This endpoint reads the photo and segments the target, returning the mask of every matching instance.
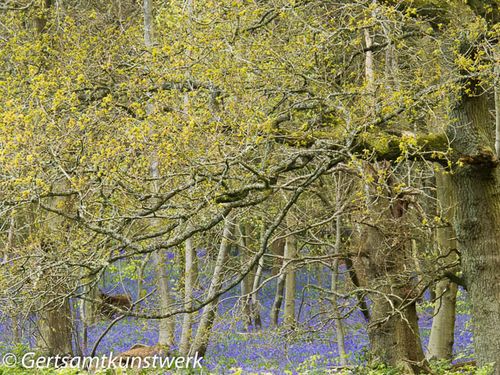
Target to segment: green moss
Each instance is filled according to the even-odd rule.
[[[443,162],[445,155],[448,155],[450,151],[448,140],[444,134],[431,134],[417,135],[415,139],[408,135],[398,136],[379,131],[377,132],[365,132],[358,137],[354,151],[355,152],[363,155],[368,154],[370,155],[375,154],[378,159],[391,160],[397,160],[402,157],[417,158],[424,158],[432,161]]]

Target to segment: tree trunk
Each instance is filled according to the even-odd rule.
[[[279,311],[280,311],[283,299],[283,295],[285,286],[285,277],[286,277],[283,271],[278,277],[276,285],[276,290],[274,299],[270,314],[271,320],[271,324],[275,327],[277,327],[279,322]]]
[[[438,282],[435,289],[435,293],[437,300],[435,304],[434,313],[427,355],[428,358],[443,359],[451,360],[453,352],[455,321],[456,298],[458,289],[456,284],[447,279],[443,279]],[[439,213],[445,224],[449,226],[453,218],[453,206],[457,199],[453,195],[451,187],[449,175],[438,173],[436,177],[437,196],[440,207]],[[451,226],[440,227],[436,231],[436,241],[438,248],[438,253],[445,258],[445,267],[448,263],[456,261],[456,255],[452,250],[456,248],[455,234]]]
[[[465,97],[455,111],[456,121],[450,130],[454,134],[452,146],[460,155],[468,155],[460,159],[464,167],[458,167],[451,176],[452,183],[457,199],[457,206],[455,216],[455,228],[458,246],[460,252],[463,272],[472,304],[472,311],[475,354],[478,365],[482,366],[496,361],[495,373],[500,373],[500,329],[500,252],[500,179],[491,134],[494,127],[489,114],[487,96],[483,94],[472,97]]]
[[[160,296],[160,310],[162,314],[166,314],[169,310],[172,303],[170,292],[168,277],[166,273],[166,261],[164,253],[160,251],[157,251],[152,254],[158,283],[158,289]],[[152,0],[143,0],[144,34],[144,44],[148,50],[153,46],[153,17]],[[158,345],[172,346],[174,344],[175,322],[175,317],[164,318],[159,320],[159,332]],[[153,177],[152,188],[155,194],[159,192],[158,181],[160,177],[158,157],[155,150],[152,155],[150,164],[152,179]],[[155,106],[151,103],[146,103],[146,114],[149,115],[153,113]],[[161,226],[161,222],[157,219],[152,220],[153,225]]]
[[[436,294],[438,299],[435,304],[434,315],[429,342],[427,358],[431,359],[452,359],[454,339],[455,319],[456,298],[458,288],[456,284],[447,279],[443,279],[438,282],[436,286]]]
[[[152,7],[152,0],[144,0],[143,3],[144,26],[144,41],[147,48],[148,48],[152,47],[153,43],[153,27],[152,20],[153,22]]]
[[[344,323],[342,319],[342,314],[338,304],[338,300],[337,296],[338,290],[338,267],[341,242],[341,221],[339,216],[336,220],[335,246],[332,252],[334,256],[332,267],[331,281],[332,299],[332,309],[335,320],[338,352],[341,366],[347,366],[347,357],[345,347],[345,336]]]
[[[258,263],[253,282],[252,290],[251,305],[251,315],[254,323],[255,329],[261,329],[262,327],[261,313],[260,308],[260,304],[258,298],[258,287],[259,287],[264,265],[264,257],[261,257]]]
[[[366,203],[370,213],[364,220],[364,225],[361,226],[359,241],[360,245],[357,267],[361,267],[362,278],[366,284],[361,286],[368,288],[368,295],[372,301],[368,331],[372,354],[376,362],[382,362],[392,367],[403,367],[406,374],[419,373],[425,361],[419,334],[417,313],[413,285],[415,263],[412,258],[411,239],[408,233],[408,226],[405,221],[408,205],[404,195],[392,196],[393,186],[396,182],[389,171],[381,169],[391,167],[387,164],[374,165],[366,164],[367,178],[371,174],[388,176],[384,181],[380,180],[375,183],[365,183],[367,197]]]
[[[144,275],[145,271],[150,259],[151,255],[152,254],[146,254],[140,263],[137,272],[137,299],[139,299],[145,296],[146,292],[143,288],[144,280]]]
[[[418,320],[415,301],[411,302],[406,298],[405,287],[410,283],[400,278],[399,274],[404,274],[404,260],[401,248],[381,250],[379,245],[385,242],[384,236],[375,228],[369,227],[365,233],[366,243],[372,247],[368,276],[369,287],[376,289],[377,293],[371,293],[372,307],[368,330],[372,353],[376,359],[390,366],[397,367],[403,366],[408,374],[418,373],[424,360],[424,355],[419,335]]]
[[[363,257],[359,263],[364,269],[369,288],[377,290],[369,294],[372,301],[372,307],[368,331],[372,352],[377,360],[394,367],[404,367],[407,374],[418,373],[425,359],[419,335],[416,302],[412,301],[405,289],[411,286],[407,269],[414,269],[415,264],[411,258],[411,251],[402,223],[407,204],[403,197],[395,197],[392,190],[392,177],[388,177],[384,183],[375,187],[385,189],[385,194],[375,193],[376,197],[372,200],[371,184],[366,183],[365,188],[367,195],[367,207],[371,212],[370,224],[364,226],[360,239]],[[369,114],[375,115],[376,93],[373,54],[370,49],[373,44],[369,29],[365,29],[364,34],[367,50],[365,54],[365,76],[367,87]],[[376,166],[367,165],[374,181],[380,180]],[[380,168],[387,168],[385,164]]]
[[[495,112],[495,146],[496,154],[497,158],[500,158],[500,64],[497,64],[495,68],[495,76],[496,78],[494,84],[494,90]],[[500,47],[497,46],[497,51],[494,52],[494,57],[498,62],[500,59]]]
[[[241,294],[242,311],[243,317],[244,330],[249,332],[252,323],[251,308],[251,297],[253,278],[254,273],[250,272],[241,282],[240,286]],[[240,265],[243,270],[249,258],[248,249],[248,243],[247,239],[248,233],[246,225],[241,222],[238,227],[238,241],[239,249]]]
[[[157,251],[153,253],[153,260],[156,270],[158,285],[158,290],[160,297],[160,310],[162,314],[167,314],[172,304],[172,299],[170,294],[170,290],[168,276],[166,272],[166,260],[163,252]],[[175,322],[175,317],[169,317],[164,319],[159,319],[159,333],[158,344],[170,347],[174,344]]]
[[[42,300],[43,305],[39,317],[38,325],[39,331],[39,335],[37,343],[38,348],[45,354],[50,355],[73,355],[72,341],[73,325],[73,315],[71,311],[68,286],[55,279],[55,275],[49,267],[46,271],[42,271],[41,280],[43,280],[45,296]],[[44,225],[40,233],[40,249],[42,253],[49,254],[46,261],[50,266],[52,257],[61,257],[68,249],[68,240],[59,234],[67,227],[63,217],[53,213],[47,213]],[[50,206],[55,207],[60,206],[67,207],[71,204],[68,197],[55,197],[51,199]],[[54,182],[62,191],[67,185],[66,180]]]
[[[295,258],[297,253],[296,239],[291,235],[286,238],[285,248],[284,261],[288,263],[286,268],[285,275],[285,292],[284,315],[284,325],[289,328],[293,328],[296,324],[295,317],[295,303],[296,281],[296,277],[295,273],[294,264],[289,262]]]
[[[405,367],[408,374],[418,373],[423,362],[424,356],[418,330],[418,319],[416,311],[416,304],[412,303],[408,307],[403,308],[396,312],[389,302],[397,304],[397,300],[386,299],[387,296],[379,295],[372,298],[373,303],[372,316],[373,321],[369,328],[369,335],[371,346],[371,350],[377,359],[393,367]]]
[[[184,309],[191,309],[192,305],[194,278],[193,267],[195,255],[195,250],[192,244],[192,239],[188,238],[186,241],[185,254],[185,263],[184,286]],[[181,355],[187,355],[189,351],[189,346],[191,342],[193,313],[185,313],[183,319],[181,339],[179,349]]]
[[[72,355],[72,320],[69,300],[65,299],[62,303],[59,301],[55,302],[53,306],[48,306],[41,314],[39,322],[39,334],[37,346],[41,352],[48,356],[61,355]]]
[[[271,321],[271,325],[277,328],[279,321],[279,313],[282,306],[284,295],[285,284],[286,274],[284,267],[286,265],[286,261],[284,257],[284,249],[286,241],[279,240],[274,242],[271,246],[275,255],[282,257],[281,263],[273,262],[273,275],[279,275],[277,279],[275,295],[270,315]]]
[[[81,325],[82,325],[82,330],[81,334],[82,340],[82,351],[87,354],[88,344],[88,327],[96,322],[99,318],[98,313],[98,309],[99,291],[96,284],[91,283],[91,281],[87,279],[87,285],[83,285],[83,293],[86,299],[82,299],[79,304]]]
[[[218,300],[216,297],[220,290],[223,280],[223,269],[232,243],[234,239],[234,224],[232,221],[232,215],[229,215],[225,220],[224,225],[223,236],[219,250],[212,278],[208,292],[207,299],[215,298],[212,302],[210,302],[204,307],[196,334],[191,347],[190,354],[193,355],[197,352],[199,356],[204,356],[206,351],[211,331],[215,318],[217,308]]]

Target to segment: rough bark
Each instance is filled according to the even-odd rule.
[[[43,304],[38,321],[39,335],[37,339],[37,345],[41,352],[48,355],[73,355],[72,341],[73,325],[73,315],[71,311],[70,301],[68,296],[69,292],[66,285],[55,278],[53,273],[49,270],[42,271],[41,279],[45,288],[44,295],[41,300]],[[40,234],[41,237],[39,246],[44,253],[59,257],[63,256],[68,246],[67,239],[59,234],[63,231],[66,223],[61,216],[51,213],[47,213],[45,220],[45,225]],[[66,197],[51,198],[50,205],[55,208],[60,205],[67,207],[71,204]],[[66,181],[59,181],[55,183],[62,188],[66,187]],[[47,233],[51,237],[46,237]]]
[[[368,278],[369,283],[378,291],[370,294],[372,305],[368,332],[372,352],[376,360],[383,362],[391,366],[397,367],[405,366],[407,373],[418,373],[424,360],[424,356],[418,330],[418,319],[416,311],[416,303],[408,300],[404,290],[409,281],[402,280],[399,275],[404,272],[404,260],[400,255],[401,249],[392,249],[393,251],[384,251],[376,248],[386,240],[376,228],[368,228],[365,237],[368,245],[374,246],[371,251]]]
[[[278,275],[278,274],[281,270],[283,265],[283,260],[285,244],[285,239],[281,238],[272,242],[269,247],[269,252],[274,258],[272,261],[272,274],[273,276]]]
[[[410,243],[405,223],[407,204],[404,196],[391,197],[391,186],[396,182],[390,176],[382,185],[372,186],[366,183],[367,203],[370,212],[361,228],[359,242],[359,254],[356,267],[361,268],[358,273],[363,275],[364,287],[368,289],[366,294],[372,300],[368,330],[371,349],[375,362],[382,362],[393,367],[403,367],[406,374],[420,373],[422,366],[426,365],[419,334],[415,297],[413,293],[412,270],[414,266]],[[377,168],[383,168],[388,165],[367,165],[367,173],[378,174]]]
[[[367,206],[371,213],[371,217],[363,228],[361,238],[361,253],[366,258],[361,261],[371,293],[372,307],[368,329],[371,349],[376,361],[380,361],[394,367],[404,367],[407,373],[418,373],[421,365],[425,360],[419,335],[416,302],[411,300],[405,290],[411,283],[405,270],[413,266],[410,244],[404,233],[404,215],[407,208],[407,203],[402,196],[395,196],[392,191],[393,178],[388,177],[384,183],[376,188],[385,190],[383,194],[371,191],[373,187],[367,182],[364,187],[367,194]],[[370,50],[372,43],[369,30],[365,28],[365,41],[367,48],[365,59],[365,75],[368,95],[374,95],[374,68],[373,55]],[[378,153],[383,158],[391,157],[394,150],[390,139]],[[374,181],[379,180],[377,167],[367,164],[368,172]],[[373,114],[377,98],[373,98],[373,102],[369,102],[369,113]],[[387,164],[380,167],[385,170]]]
[[[500,158],[500,64],[497,64],[494,69],[495,76],[494,87],[495,116],[495,146],[496,154],[497,158]],[[500,62],[500,46],[495,46],[497,47],[493,54],[495,60]]]
[[[497,361],[495,369],[496,373],[500,373],[500,329],[500,265],[500,178],[496,159],[494,155],[491,133],[494,127],[488,111],[488,102],[486,94],[471,97],[465,96],[455,110],[456,121],[450,130],[454,136],[452,147],[467,157],[462,158],[463,166],[456,169],[451,177],[452,185],[457,197],[457,206],[455,216],[455,228],[458,246],[460,252],[463,272],[472,304],[472,310],[475,356],[480,366]]]

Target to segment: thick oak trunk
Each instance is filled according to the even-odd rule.
[[[457,199],[455,218],[455,228],[459,250],[461,254],[463,272],[472,304],[472,312],[475,354],[478,364],[482,366],[496,361],[495,373],[500,373],[500,297],[500,178],[493,150],[493,135],[494,124],[489,114],[487,98],[485,94],[474,97],[465,97],[455,112],[456,122],[451,130],[454,135],[453,148],[461,154],[467,156],[462,158],[463,166],[456,169],[451,178]]]

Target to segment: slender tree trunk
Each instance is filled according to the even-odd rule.
[[[82,328],[81,335],[82,345],[81,343],[83,355],[87,355],[88,345],[88,327],[87,320],[85,314],[85,301],[82,300],[79,305],[80,311],[80,316]]]
[[[275,267],[277,271],[273,271],[274,275],[280,274],[277,279],[276,286],[275,295],[270,315],[271,319],[271,324],[275,327],[277,327],[279,323],[279,313],[282,306],[284,295],[285,284],[286,274],[284,267],[286,265],[286,261],[284,257],[284,253],[285,241],[281,241],[274,242],[275,249],[274,254],[282,257],[281,263]]]
[[[142,298],[143,294],[144,273],[145,270],[150,259],[150,254],[147,254],[142,260],[139,266],[139,268],[137,272],[137,299],[138,299]]]
[[[276,285],[276,290],[274,299],[270,314],[271,318],[271,324],[275,327],[277,327],[279,322],[279,314],[283,300],[283,297],[285,285],[285,279],[286,277],[283,271],[278,277]]]
[[[296,278],[295,271],[293,263],[288,263],[286,268],[285,277],[285,292],[284,315],[284,325],[290,328],[294,327],[296,323],[295,318],[295,304],[296,282]],[[289,262],[295,258],[297,253],[296,239],[291,235],[286,238],[284,260],[285,262]]]
[[[253,321],[256,329],[262,329],[262,324],[260,304],[258,298],[258,287],[259,287],[264,265],[264,257],[261,257],[259,260],[253,281],[251,303],[251,312]]]
[[[169,281],[166,272],[166,261],[164,253],[160,251],[156,251],[152,255],[158,282],[158,289],[160,296],[160,309],[162,314],[166,314],[169,310],[172,300],[170,293]],[[159,319],[159,335],[158,344],[171,347],[174,343],[175,325],[175,317],[169,317],[164,319]],[[153,17],[152,0],[143,0],[144,29],[144,41],[146,48],[150,49],[153,45]],[[154,151],[151,162],[151,174],[153,178],[153,191],[158,194],[158,179],[160,178],[158,157]],[[153,112],[154,108],[153,103],[148,103],[146,107],[146,112],[149,116]],[[155,224],[159,224],[158,220],[154,220]]]
[[[241,282],[240,287],[241,291],[242,305],[242,309],[244,328],[245,331],[250,331],[252,323],[251,298],[251,294],[252,290],[254,273],[250,272]],[[251,255],[248,254],[249,246],[248,240],[249,231],[246,225],[241,222],[238,227],[239,231],[238,236],[239,251],[240,261],[240,265],[243,269]]]
[[[162,314],[168,313],[172,302],[170,291],[168,276],[166,272],[166,266],[167,262],[164,253],[159,251],[153,252],[153,260],[156,271],[158,283],[158,291],[160,295],[160,303],[161,305],[160,310]],[[175,322],[175,317],[169,317],[159,320],[159,333],[158,344],[170,347],[174,344]]]
[[[375,93],[375,89],[374,87],[375,83],[374,66],[373,52],[369,49],[372,47],[373,43],[370,33],[369,29],[364,29],[364,35],[365,43],[367,50],[365,54],[365,76],[367,84],[367,90],[369,94],[373,97]],[[373,105],[373,103],[370,104]]]
[[[338,272],[339,260],[338,256],[340,252],[341,240],[341,222],[340,217],[337,217],[336,222],[336,234],[335,245],[333,253],[334,257],[332,267],[331,281],[332,299],[332,306],[336,327],[336,332],[338,352],[341,366],[347,366],[347,357],[345,347],[345,331],[341,311],[338,304],[338,299],[337,295],[338,291]]]
[[[285,239],[279,239],[277,240],[272,242],[269,247],[269,253],[275,258],[271,260],[272,268],[272,275],[274,276],[278,274],[281,270],[284,263],[283,259],[284,255]]]
[[[40,335],[38,343],[39,348],[45,353],[50,354],[63,354],[72,353],[71,342],[71,315],[69,301],[65,300],[60,305],[57,301],[40,314],[39,325],[39,331]],[[41,34],[46,31],[47,19],[47,14],[53,4],[52,0],[41,0],[36,10],[37,13],[34,19],[34,27],[37,34]],[[53,223],[49,223],[49,228],[57,226]]]
[[[194,264],[195,252],[194,248],[192,244],[192,239],[188,238],[186,241],[185,254],[185,262],[184,285],[184,308],[188,310],[192,308],[192,304],[194,280],[193,265]],[[181,355],[187,355],[189,351],[189,347],[191,342],[193,313],[185,313],[183,319],[181,339],[179,349]]]
[[[14,245],[15,220],[14,214],[15,213],[11,212],[9,220],[9,228],[8,232],[6,245],[2,255],[2,259],[0,259],[0,262],[4,262],[4,265],[8,263],[12,249]],[[13,342],[16,344],[20,343],[22,338],[19,319],[19,314],[15,311],[11,317]]]
[[[83,286],[83,293],[86,299],[82,299],[79,304],[81,325],[82,325],[82,330],[81,334],[82,338],[82,351],[87,354],[88,344],[88,327],[96,322],[99,318],[97,309],[99,297],[99,293],[97,285],[91,284],[88,279],[87,282],[88,284]]]
[[[434,313],[427,355],[428,358],[445,359],[452,359],[454,339],[456,299],[458,288],[456,284],[447,279],[443,279],[438,282],[435,289],[436,298],[438,298],[435,304]],[[437,197],[441,208],[439,211],[441,217],[447,225],[453,220],[453,206],[456,201],[456,197],[453,197],[449,175],[438,173],[436,177]],[[452,262],[456,261],[456,254],[451,250],[456,248],[455,234],[450,225],[436,229],[436,241],[440,255],[445,257],[446,263]]]
[[[434,309],[434,314],[429,342],[427,358],[452,360],[454,339],[455,319],[456,298],[458,288],[456,284],[447,279],[443,279],[438,282],[436,286],[436,295],[438,299]]]
[[[78,300],[74,300],[71,306],[71,314],[72,312],[71,321],[73,322],[72,327],[72,334],[74,346],[74,351],[77,356],[81,357],[85,355],[83,344],[83,338],[81,334],[84,330],[80,330],[77,324],[78,320],[78,316],[80,308],[80,304]]]
[[[224,265],[227,259],[230,247],[234,239],[234,225],[232,215],[229,215],[225,220],[224,225],[223,234],[217,258],[208,292],[207,299],[215,298],[214,300],[205,306],[201,315],[200,321],[190,352],[191,356],[198,352],[198,356],[204,356],[206,351],[212,327],[215,319],[218,301],[216,297],[220,290],[223,280],[223,275]]]
[[[144,42],[147,48],[151,48],[153,44],[153,15],[152,0],[143,0],[144,27]]]

